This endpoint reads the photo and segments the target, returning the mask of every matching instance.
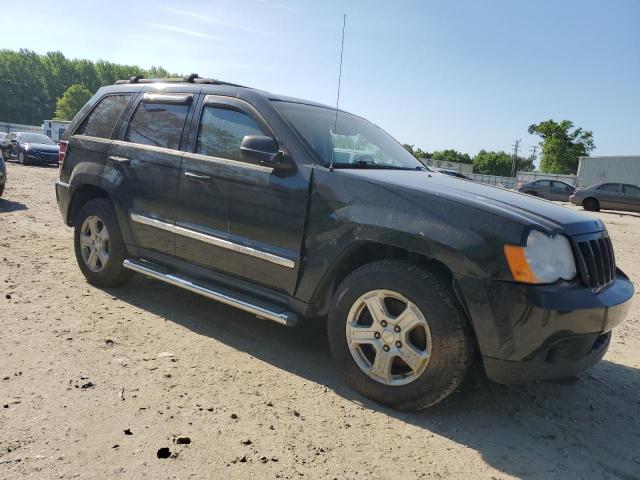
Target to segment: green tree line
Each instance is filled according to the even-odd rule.
[[[545,173],[562,174],[576,174],[580,156],[588,156],[595,147],[593,132],[575,127],[571,121],[563,120],[559,122],[550,119],[536,124],[529,125],[528,132],[539,136],[541,151],[540,171]],[[431,158],[435,160],[472,164],[474,173],[508,176],[512,176],[514,158],[512,154],[502,151],[492,151],[480,150],[476,156],[472,158],[469,154],[450,149],[430,152],[405,143],[404,147],[417,158]],[[532,171],[534,167],[534,157],[515,157],[516,171]]]
[[[77,104],[103,86],[113,84],[116,80],[129,78],[136,75],[143,75],[147,77],[164,77],[173,76],[162,67],[152,67],[147,70],[135,65],[123,65],[101,60],[95,62],[82,59],[68,59],[59,51],[41,54],[25,49],[15,51],[3,49],[0,53],[0,121],[25,124],[40,125],[44,119],[54,118],[59,101],[72,86],[76,86],[67,95],[67,99],[63,101],[57,118],[70,119],[75,113],[74,109]]]

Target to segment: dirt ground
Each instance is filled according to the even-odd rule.
[[[104,290],[88,286],[75,263],[71,230],[63,225],[53,190],[57,169],[8,165],[8,184],[0,206],[0,402],[0,478],[7,479],[94,479],[283,478],[359,479],[370,478],[617,478],[626,480],[640,478],[640,305],[637,293],[629,319],[616,331],[606,359],[589,371],[570,381],[507,387],[488,382],[477,367],[459,391],[438,406],[419,413],[400,413],[378,405],[351,391],[334,369],[323,332],[315,328],[288,329],[138,275],[124,288]],[[640,279],[640,214],[604,212],[597,214],[609,228],[620,266],[635,280]],[[158,449],[168,447],[172,457],[159,460]],[[190,437],[190,444],[178,444],[177,437]]]

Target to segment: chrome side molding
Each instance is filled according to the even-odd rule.
[[[273,263],[291,269],[295,267],[295,263],[293,260],[227,240],[219,237],[204,233],[178,225],[165,222],[159,219],[149,217],[134,213],[130,213],[130,217],[132,221],[164,230],[212,245]]]
[[[266,303],[262,304],[249,298],[226,289],[214,287],[189,278],[178,273],[166,273],[154,267],[154,265],[140,260],[130,259],[124,259],[123,266],[127,269],[184,289],[255,315],[259,318],[270,320],[285,326],[293,326],[297,324],[297,317],[295,313],[284,310],[280,310],[275,306]]]

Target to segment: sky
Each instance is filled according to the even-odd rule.
[[[310,0],[114,0],[99,2],[68,0],[61,2],[29,0],[11,15],[13,25],[21,26],[0,37],[0,48],[34,50],[40,53],[57,50],[72,58],[101,59],[146,67],[156,65],[181,74],[193,73],[332,105],[336,103],[343,14],[347,14],[340,108],[372,120],[400,141],[429,151],[453,148],[473,155],[481,149],[512,151],[514,140],[521,139],[521,152],[528,154],[539,139],[526,133],[529,125],[551,118],[572,120],[574,124],[594,132],[596,155],[640,154],[640,0],[452,0],[448,1]]]

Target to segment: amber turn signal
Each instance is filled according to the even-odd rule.
[[[525,247],[512,245],[504,245],[504,253],[511,272],[513,277],[517,281],[527,283],[539,283],[539,280],[533,272],[530,267],[525,254]]]

